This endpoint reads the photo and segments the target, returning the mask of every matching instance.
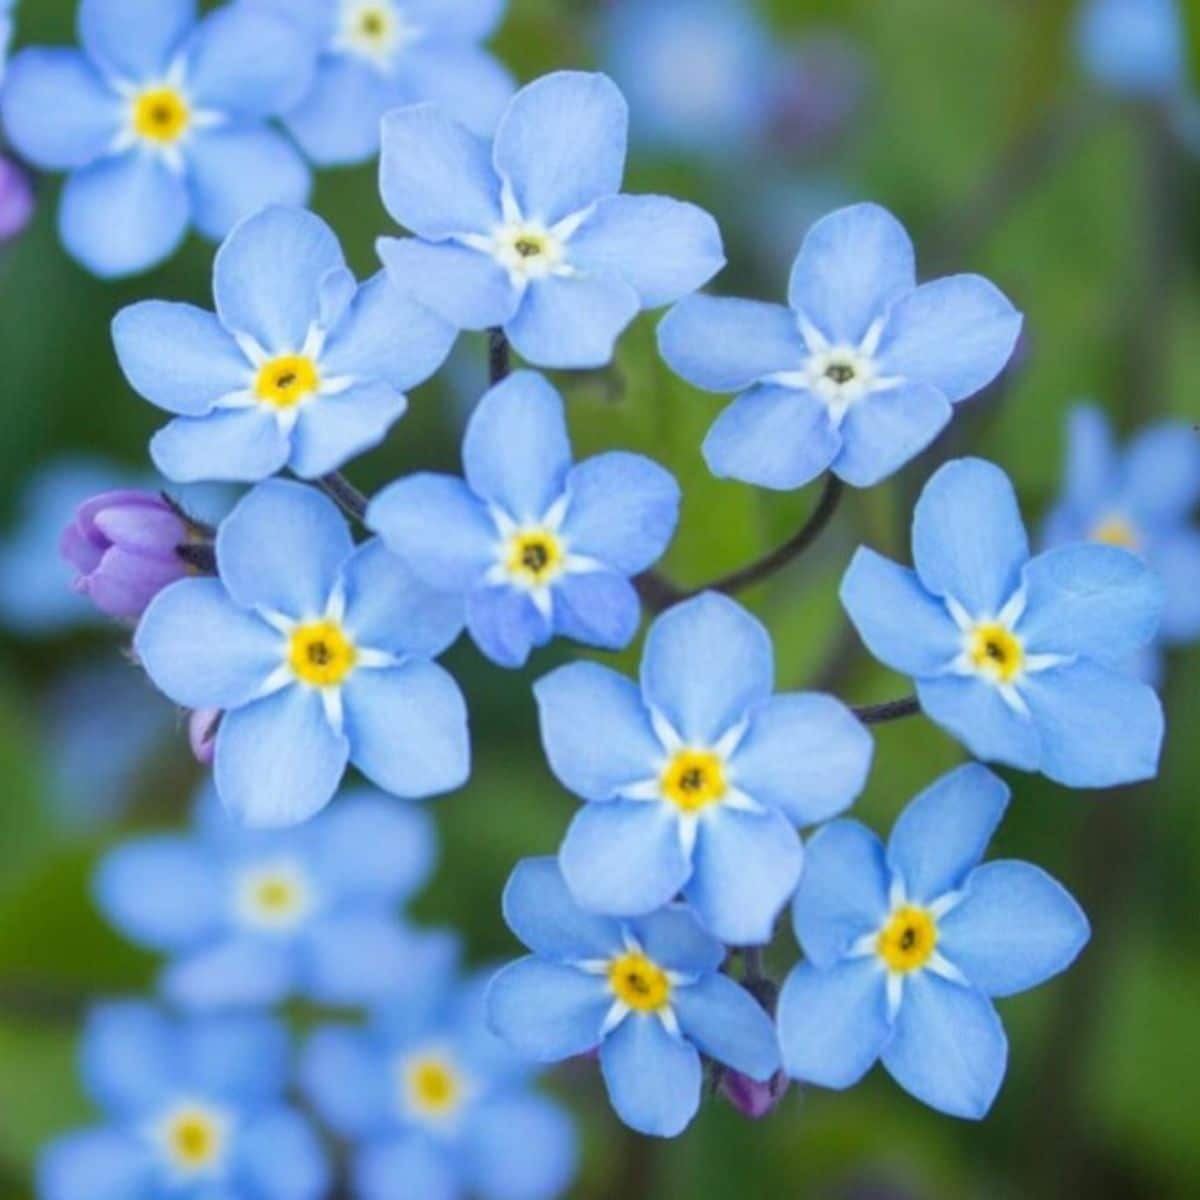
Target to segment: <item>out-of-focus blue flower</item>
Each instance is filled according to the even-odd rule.
[[[11,60],[0,107],[10,140],[22,156],[41,169],[70,172],[60,203],[59,228],[66,249],[93,273],[107,278],[144,271],[172,254],[191,224],[206,237],[220,239],[241,219],[271,203],[303,204],[311,186],[307,166],[290,142],[265,121],[292,106],[310,89],[317,55],[313,39],[277,15],[242,4],[228,4],[197,22],[194,0],[81,0],[77,17],[81,50],[37,47],[24,49]]]
[[[350,1144],[353,1181],[358,1200],[453,1200],[468,1195],[485,1200],[552,1200],[567,1193],[575,1172],[577,1151],[574,1129],[564,1111],[528,1087],[529,1066],[487,1030],[484,1020],[482,979],[457,985],[448,974],[427,974],[402,1002],[378,1010],[367,1028],[327,1027],[316,1030],[301,1057],[301,1086],[324,1122]]]
[[[285,114],[284,123],[311,160],[323,166],[362,162],[379,152],[380,120],[388,110],[426,100],[440,104],[450,116],[478,135],[491,135],[515,88],[511,75],[480,45],[499,25],[507,0],[250,0],[300,24],[321,47],[314,84],[300,103]]]
[[[207,786],[199,803],[194,833],[139,838],[115,848],[100,863],[93,885],[98,906],[120,932],[138,944],[171,956],[160,983],[165,998],[188,1009],[273,1005],[297,994],[325,1004],[350,1005],[377,1003],[419,984],[433,964],[453,960],[457,946],[445,935],[415,932],[402,922],[397,909],[428,879],[437,852],[432,823],[424,812],[399,806],[366,788],[347,792],[334,808],[299,828],[278,832],[247,830],[231,821]]]
[[[641,309],[659,308],[702,286],[725,264],[720,235],[713,218],[695,206],[663,197],[618,195],[625,167],[628,109],[618,88],[604,75],[559,71],[518,91],[500,121],[491,148],[431,103],[394,111],[384,118],[381,169],[381,193],[390,214],[416,237],[379,240],[379,254],[397,284],[462,330],[501,327],[526,361],[545,367],[599,367],[611,359],[617,337]]]
[[[151,442],[151,455],[164,475],[176,481],[211,480],[258,481],[286,467],[304,477],[319,477],[380,442],[408,405],[403,391],[427,379],[443,363],[456,334],[449,325],[393,288],[382,271],[360,288],[348,269],[336,236],[322,220],[308,211],[272,207],[240,223],[221,247],[214,263],[215,315],[187,304],[147,300],[122,310],[113,322],[114,343],[121,366],[134,389],[157,406],[177,415]]]
[[[34,214],[36,203],[33,185],[28,173],[25,169],[8,157],[0,155],[0,245],[15,239],[26,229]]]
[[[620,1118],[634,1129],[655,1136],[676,1136],[686,1127],[698,1110],[702,1080],[701,1053],[758,1080],[768,1081],[779,1068],[779,1051],[772,1020],[751,994],[719,971],[726,948],[704,931],[687,908],[677,904],[641,918],[622,922],[583,910],[573,899],[553,858],[523,861],[514,872],[504,894],[504,916],[511,929],[534,953],[502,969],[489,986],[487,1004],[490,1026],[518,1052],[543,1063],[557,1061],[598,1049],[609,1098]],[[753,872],[756,861],[750,856],[742,868]]]
[[[868,79],[867,64],[853,43],[838,32],[812,34],[782,57],[777,67],[769,117],[771,138],[774,143],[794,152],[812,152],[820,149],[842,134],[857,110]]]
[[[644,456],[614,451],[573,466],[562,398],[541,375],[520,371],[484,395],[468,425],[462,449],[466,481],[443,475],[419,474],[392,484],[371,502],[367,522],[416,574],[441,592],[465,594],[468,629],[483,653],[505,667],[523,666],[532,648],[558,634],[608,649],[623,649],[637,633],[641,605],[630,578],[652,566],[664,552],[677,524],[680,492],[671,474]]]
[[[1186,82],[1186,39],[1182,15],[1175,0],[1086,0],[1079,14],[1076,32],[1078,54],[1084,68],[1098,83],[1119,93],[1137,97],[1169,97],[1181,90]]]
[[[806,957],[784,982],[777,1015],[785,1068],[802,1081],[842,1090],[859,1081],[879,1058],[899,1085],[928,1105],[955,1116],[979,1119],[989,1110],[1006,1070],[1007,1040],[990,998],[1009,996],[1038,985],[1068,967],[1089,939],[1088,920],[1068,892],[1038,867],[1014,860],[979,864],[1010,798],[1007,787],[987,769],[972,763],[943,777],[910,803],[896,822],[886,850],[873,833],[856,821],[837,821],[819,831],[809,843],[806,869],[793,905],[795,930]]]
[[[788,307],[749,301],[693,295],[676,306],[659,326],[661,354],[676,372],[698,387],[715,392],[743,392],[718,418],[704,442],[704,456],[714,474],[780,490],[802,487],[827,468],[857,488],[879,483],[929,444],[951,419],[953,405],[975,394],[998,375],[1013,352],[1023,319],[997,287],[977,275],[957,275],[916,286],[914,249],[903,227],[888,211],[869,203],[835,211],[810,229],[792,270]]]
[[[331,1181],[321,1144],[305,1119],[285,1104],[289,1051],[285,1029],[265,1017],[239,1016],[172,1022],[149,1005],[128,1003],[102,1006],[90,1015],[82,1042],[81,1069],[86,1090],[108,1118],[106,1122],[59,1138],[41,1152],[37,1170],[38,1194],[43,1200],[120,1200],[233,1196],[270,1200],[323,1200]]]
[[[839,700],[820,694],[773,694],[774,656],[768,632],[749,612],[722,595],[707,593],[672,608],[652,625],[645,644],[640,685],[595,663],[574,663],[552,672],[536,685],[543,742],[552,770],[564,785],[587,802],[575,816],[558,857],[575,900],[590,910],[615,916],[641,916],[662,907],[682,893],[711,932],[733,946],[765,943],[801,872],[801,844],[795,828],[827,820],[845,809],[861,791],[869,770],[874,745],[866,730]]]
[[[171,699],[187,708],[224,710],[215,746],[215,782],[223,803],[237,819],[254,826],[288,826],[311,817],[331,800],[349,762],[385,791],[404,797],[423,797],[458,788],[470,773],[466,706],[454,679],[433,661],[462,631],[461,605],[427,587],[375,539],[355,549],[347,525],[331,501],[306,485],[275,480],[256,486],[221,525],[215,542],[219,578],[187,578],[162,591],[147,609],[135,637],[135,649],[152,680]]]
[[[1121,663],[1156,635],[1163,604],[1162,584],[1136,556],[1113,545],[1069,545],[1032,558],[1016,497],[1005,473],[978,458],[949,462],[928,482],[915,509],[913,529],[914,572],[860,547],[842,582],[843,604],[871,652],[890,667],[914,678],[922,709],[982,759],[1040,772],[1070,787],[1106,787],[1154,776],[1163,734],[1163,710],[1153,690],[1121,671]]]

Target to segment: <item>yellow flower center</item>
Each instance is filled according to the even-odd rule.
[[[305,879],[294,867],[284,864],[249,870],[240,881],[238,892],[238,903],[241,914],[248,923],[261,928],[282,930],[294,927],[308,912],[310,905],[310,894]]]
[[[432,1055],[423,1055],[409,1061],[404,1068],[404,1087],[409,1109],[422,1116],[434,1118],[443,1118],[452,1113],[460,1104],[463,1094],[463,1085],[459,1075],[453,1064],[443,1057]]]
[[[1092,541],[1113,546],[1135,552],[1139,551],[1140,541],[1137,531],[1129,520],[1119,515],[1115,515],[1107,518],[1095,526],[1089,536]]]
[[[671,983],[665,971],[640,951],[632,951],[612,959],[609,968],[609,981],[613,992],[619,1001],[635,1011],[650,1013],[663,1009],[669,1002],[671,991]]]
[[[909,972],[924,966],[933,954],[938,940],[937,926],[931,913],[927,909],[906,905],[894,911],[878,936],[877,951],[891,971]]]
[[[224,1123],[217,1114],[198,1107],[188,1107],[171,1114],[164,1122],[162,1128],[163,1143],[168,1157],[175,1169],[188,1173],[197,1173],[213,1166],[221,1157],[225,1148],[226,1132]]]
[[[660,783],[664,797],[685,812],[696,812],[721,801],[727,792],[727,784],[721,757],[709,750],[681,750],[675,754],[663,772]]]
[[[335,621],[321,620],[297,626],[292,632],[288,656],[289,665],[298,679],[314,687],[327,687],[339,685],[353,669],[357,660],[357,649]]]
[[[320,384],[320,376],[316,366],[311,359],[303,355],[286,355],[271,360],[261,367],[256,380],[255,391],[260,402],[281,409],[291,408],[318,391]]]
[[[137,96],[133,106],[133,127],[138,136],[148,141],[165,145],[177,141],[187,130],[191,121],[191,113],[187,102],[176,89],[166,86],[149,88]]]
[[[994,622],[980,624],[971,632],[968,645],[968,654],[974,666],[997,682],[1007,683],[1019,675],[1024,665],[1024,651],[1020,640],[1004,625]]]
[[[507,569],[511,575],[531,586],[544,586],[561,571],[565,556],[560,542],[554,535],[544,530],[518,532],[509,540],[506,562]]]

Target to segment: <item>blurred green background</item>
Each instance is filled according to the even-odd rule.
[[[1161,414],[1200,415],[1200,227],[1193,202],[1199,168],[1171,144],[1154,117],[1090,94],[1071,58],[1067,0],[771,0],[760,6],[780,40],[837,30],[862,54],[868,76],[855,116],[823,146],[714,163],[633,159],[628,189],[665,191],[706,205],[725,226],[731,263],[717,290],[777,299],[805,229],[823,202],[872,198],[892,208],[914,233],[925,275],[966,268],[990,275],[1028,315],[1025,362],[970,406],[939,445],[885,488],[851,497],[817,551],[746,599],[776,633],[781,687],[825,686],[858,703],[900,695],[905,682],[872,665],[848,633],[834,595],[841,571],[860,540],[905,559],[911,498],[939,459],[968,449],[999,461],[1015,478],[1031,521],[1051,502],[1060,479],[1064,413],[1078,397],[1094,396],[1125,432]],[[681,1139],[660,1146],[626,1133],[609,1113],[593,1070],[569,1066],[551,1082],[577,1112],[586,1136],[578,1198],[621,1197],[1192,1197],[1200,1195],[1200,737],[1200,651],[1174,657],[1166,690],[1172,726],[1161,778],[1152,786],[1099,795],[1068,792],[1034,777],[1010,775],[1016,799],[992,853],[1040,862],[1084,901],[1095,937],[1072,974],[1001,1006],[1012,1044],[1010,1074],[990,1119],[976,1126],[924,1110],[878,1071],[851,1094],[794,1091],[771,1119],[754,1125],[715,1100]],[[183,823],[197,774],[181,734],[162,743],[121,822],[65,823],[51,816],[47,783],[57,750],[42,715],[47,687],[84,661],[118,660],[120,630],[0,641],[0,1196],[19,1200],[39,1142],[87,1118],[72,1059],[75,1022],[88,997],[149,988],[155,964],[110,934],[90,904],[87,879],[98,854],[131,828]],[[36,227],[0,254],[0,526],[13,530],[21,491],[45,462],[73,451],[140,468],[160,415],[123,384],[110,348],[107,325],[119,306],[147,296],[207,302],[211,248],[198,242],[148,278],[102,285],[66,259],[53,234],[54,182],[43,183]],[[550,779],[538,747],[529,681],[568,655],[560,648],[539,654],[525,676],[495,670],[463,643],[448,658],[471,699],[477,766],[471,786],[435,806],[445,851],[438,878],[416,907],[419,918],[460,928],[476,962],[516,951],[497,913],[502,882],[519,856],[553,852],[576,803]],[[681,583],[698,584],[778,543],[801,521],[815,494],[782,497],[711,479],[699,455],[700,438],[723,401],[690,391],[654,358],[652,317],[632,328],[611,371],[563,378],[578,453],[616,447],[640,448],[670,465],[686,487],[683,523],[666,568]],[[466,337],[453,369],[414,393],[412,410],[386,445],[347,472],[366,490],[414,468],[454,468],[460,423],[484,380],[481,337]],[[592,27],[600,5],[568,0],[514,0],[496,49],[524,80],[556,67],[597,65]],[[859,813],[884,831],[908,797],[962,757],[959,747],[924,721],[880,728],[875,772]],[[313,206],[336,226],[358,271],[373,271],[372,241],[389,227],[367,168],[320,175]],[[23,0],[20,43],[70,41],[73,0]],[[778,198],[769,220],[756,205],[755,190],[768,178]],[[790,942],[774,949],[768,963],[780,976],[796,955]]]

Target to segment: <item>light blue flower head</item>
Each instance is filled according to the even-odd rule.
[[[813,225],[792,268],[788,307],[751,301],[697,296],[684,300],[663,320],[658,334],[663,358],[685,380],[708,391],[742,393],[719,417],[704,442],[704,456],[714,474],[781,491],[801,487],[827,469],[855,487],[877,485],[928,445],[950,421],[954,407],[994,380],[1011,357],[1023,319],[997,287],[977,275],[957,275],[916,286],[914,247],[904,229],[888,211],[870,203],[837,210]]]
[[[601,367],[611,359],[617,338],[639,311],[667,305],[706,283],[725,263],[721,241],[714,219],[695,206],[662,197],[618,195],[625,167],[628,109],[617,87],[604,75],[560,71],[539,79],[517,93],[501,118],[491,148],[433,104],[392,111],[384,118],[381,166],[381,195],[390,214],[416,237],[379,240],[378,251],[395,283],[462,330],[501,327],[522,357],[538,367]]]
[[[349,762],[383,790],[402,797],[425,797],[459,788],[470,772],[465,701],[450,675],[430,660],[455,640],[462,626],[459,604],[421,583],[375,539],[355,548],[345,522],[332,503],[313,489],[293,482],[269,481],[253,489],[221,524],[215,545],[219,577],[190,578],[167,587],[148,607],[135,636],[135,651],[154,683],[171,699],[190,708],[224,710],[215,746],[215,784],[223,802],[234,818],[254,826],[287,826],[311,817],[329,802]]]
[[[541,375],[520,371],[485,394],[471,418],[462,444],[465,479],[421,473],[388,486],[369,506],[368,523],[411,570],[433,587],[465,596],[467,627],[482,652],[502,666],[520,667],[534,648],[559,635],[608,649],[621,649],[634,638],[640,619],[640,601],[631,579],[661,557],[676,527],[681,492],[670,473],[641,455],[613,451],[573,465],[562,399]]]
[[[587,802],[574,817],[558,859],[575,900],[589,910],[619,917],[644,916],[683,894],[710,932],[732,946],[765,943],[801,872],[802,852],[796,828],[826,820],[844,810],[863,789],[874,745],[865,728],[839,700],[820,694],[774,694],[774,653],[767,630],[742,607],[722,595],[707,593],[672,608],[651,626],[643,656],[640,685],[597,663],[574,663],[552,672],[536,685],[543,743],[552,770],[564,785]]]
[[[214,263],[215,314],[181,303],[143,301],[120,311],[112,324],[114,343],[124,374],[141,396],[177,417],[152,439],[151,454],[162,473],[172,480],[258,481],[286,467],[306,479],[326,474],[380,442],[408,405],[403,391],[427,379],[443,363],[456,334],[450,326],[391,287],[382,271],[360,287],[348,269],[336,236],[320,218],[305,210],[270,207],[236,226],[218,252]]]
[[[599,1048],[599,1058],[610,1100],[621,1120],[642,1133],[670,1137],[681,1133],[698,1110],[702,1079],[701,1053],[758,1081],[769,1080],[779,1068],[779,1049],[771,1019],[751,994],[719,971],[726,951],[681,904],[623,922],[586,911],[573,898],[554,859],[528,859],[515,869],[504,894],[504,914],[509,926],[534,953],[501,970],[488,991],[488,1015],[492,1028],[520,1053],[541,1062],[554,1062]]]
[[[914,678],[922,710],[982,759],[1042,773],[1070,787],[1104,787],[1150,778],[1156,773],[1163,732],[1163,710],[1152,689],[1127,675],[1120,667],[1139,648],[1153,640],[1161,615],[1164,594],[1160,581],[1135,555],[1109,545],[1071,545],[1032,557],[1012,484],[999,468],[976,458],[949,462],[925,485],[912,522],[915,572],[860,547],[840,588],[843,604],[870,651],[889,667]]]
[[[1084,70],[1098,83],[1115,92],[1135,97],[1170,97],[1181,90],[1186,81],[1187,43],[1183,17],[1176,0],[1086,0],[1079,10],[1076,31],[1077,51]]]
[[[320,1141],[304,1118],[285,1104],[284,1090],[290,1073],[288,1040],[284,1028],[266,1017],[244,1015],[173,1021],[145,1003],[105,1005],[91,1012],[82,1038],[81,1067],[84,1085],[92,1100],[106,1113],[108,1122],[58,1138],[42,1151],[37,1166],[37,1195],[45,1200],[87,1200],[147,1197],[184,1200],[201,1195],[253,1196],[262,1200],[320,1200],[328,1194],[331,1176]]]
[[[935,1108],[958,1117],[981,1118],[990,1108],[1006,1069],[1007,1040],[990,998],[1009,996],[1036,986],[1068,967],[1090,937],[1086,917],[1069,894],[1038,867],[1014,860],[979,864],[1008,803],[1008,788],[987,769],[973,763],[949,773],[912,801],[897,821],[886,849],[873,833],[855,821],[840,820],[823,828],[809,842],[806,869],[794,902],[794,926],[806,958],[787,978],[779,1000],[778,1025],[785,1068],[796,1079],[840,1090],[856,1084],[878,1059],[905,1090]]]
[[[280,16],[242,4],[229,4],[197,21],[195,0],[81,0],[77,19],[81,49],[27,48],[12,59],[0,109],[9,138],[24,158],[43,170],[70,172],[58,210],[60,234],[66,249],[92,273],[109,278],[144,271],[175,251],[189,225],[215,241],[241,219],[272,203],[303,204],[311,187],[308,169],[291,142],[265,122],[295,104],[311,87],[317,49],[310,38]]]

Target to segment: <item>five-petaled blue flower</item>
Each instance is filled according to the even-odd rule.
[[[704,930],[685,906],[676,904],[635,920],[620,921],[585,911],[574,901],[553,858],[541,858],[519,863],[506,889],[503,904],[506,923],[534,953],[504,968],[492,981],[487,999],[490,1026],[519,1052],[538,1061],[551,1062],[599,1049],[600,1063],[611,1102],[620,1118],[634,1129],[655,1136],[677,1136],[691,1120],[699,1107],[702,1077],[701,1053],[758,1081],[769,1080],[779,1067],[779,1049],[772,1020],[750,993],[719,971],[726,949]],[[753,872],[756,865],[751,857],[743,867]]]
[[[1032,558],[1013,487],[1001,469],[975,458],[948,463],[928,482],[917,505],[913,525],[914,572],[860,547],[842,583],[842,602],[870,651],[883,662],[915,679],[922,710],[982,759],[1042,772],[1063,785],[1102,788],[1151,777],[1156,772],[1163,731],[1163,713],[1155,692],[1120,669],[1123,662],[1155,636],[1162,608],[1162,585],[1138,558],[1124,550],[1104,545],[1070,545]]]
[[[230,819],[207,784],[197,806],[195,833],[158,835],[125,842],[102,860],[93,884],[97,903],[109,920],[129,939],[173,958],[160,980],[166,999],[191,1010],[277,1004],[296,994],[330,1005],[365,1005],[401,994],[434,964],[457,952],[446,935],[417,933],[400,920],[397,909],[428,878],[437,849],[431,821],[422,811],[398,806],[366,788],[346,794],[335,807],[298,828],[281,831],[248,830]]]
[[[65,247],[97,276],[118,276],[145,270],[171,255],[191,223],[206,237],[219,240],[241,219],[272,203],[303,204],[311,187],[308,168],[288,139],[265,122],[295,104],[311,86],[317,48],[297,27],[277,15],[240,4],[227,5],[196,23],[196,0],[81,0],[77,20],[82,51],[42,47],[23,50],[12,60],[2,99],[3,123],[15,148],[38,168],[71,172],[62,195],[58,224]]]
[[[914,249],[906,231],[890,213],[874,204],[863,204],[835,211],[811,227],[792,270],[788,307],[749,301],[698,296],[683,301],[661,322],[660,349],[668,364],[687,381],[712,392],[744,392],[720,415],[704,442],[704,455],[714,474],[780,490],[799,488],[827,469],[858,488],[876,485],[928,445],[951,419],[953,407],[990,383],[1010,360],[1023,318],[995,286],[977,275],[959,275],[916,286]]]
[[[320,1142],[305,1120],[285,1104],[284,1090],[290,1074],[288,1037],[282,1027],[264,1016],[226,1016],[174,1023],[147,1004],[126,1003],[103,1006],[90,1015],[82,1042],[81,1071],[87,1091],[108,1116],[109,1122],[63,1136],[42,1150],[37,1168],[38,1194],[43,1200],[119,1200],[232,1196],[269,1200],[320,1200],[328,1194],[330,1174]]]
[[[507,0],[249,0],[298,22],[321,47],[314,84],[299,104],[284,115],[284,123],[311,160],[322,166],[358,163],[374,156],[379,150],[381,119],[387,111],[405,105],[432,100],[478,135],[490,135],[515,88],[510,74],[479,44],[494,31],[502,16]]]
[[[845,809],[863,789],[874,746],[865,728],[839,700],[820,694],[773,694],[774,658],[770,637],[761,623],[729,598],[708,592],[673,608],[653,623],[645,643],[640,688],[624,676],[594,663],[574,663],[552,672],[536,685],[543,743],[553,772],[569,788],[587,802],[574,818],[558,858],[574,898],[589,910],[614,916],[640,916],[660,908],[682,893],[707,928],[724,942],[741,946],[769,941],[775,918],[794,890],[801,871],[802,849],[795,827],[827,820]]]
[[[324,1122],[351,1145],[350,1167],[358,1200],[456,1200],[467,1195],[485,1200],[550,1200],[566,1194],[575,1172],[577,1152],[575,1131],[564,1111],[529,1087],[530,1067],[486,1028],[483,1005],[484,979],[458,983],[447,971],[424,975],[404,1000],[376,1011],[366,1029],[329,1026],[316,1030],[302,1055],[300,1073],[303,1090]]]
[[[874,834],[856,821],[840,820],[820,830],[809,843],[805,873],[794,901],[794,925],[806,959],[790,973],[779,998],[778,1025],[785,1068],[796,1079],[841,1090],[858,1082],[878,1059],[901,1086],[928,1105],[955,1116],[980,1119],[989,1109],[1005,1074],[1008,1042],[990,999],[1026,991],[1067,968],[1090,937],[1087,919],[1072,897],[1040,868],[1020,861],[979,863],[1008,803],[1008,788],[987,769],[972,763],[949,773],[912,801],[897,820],[886,850]]]
[[[390,112],[383,122],[381,189],[387,211],[416,237],[379,240],[379,254],[399,285],[462,330],[501,327],[525,360],[543,367],[598,367],[611,360],[616,339],[640,310],[665,306],[705,284],[724,264],[721,238],[713,218],[695,206],[663,197],[618,195],[625,167],[628,109],[617,87],[604,75],[562,72],[543,77],[519,91],[501,119],[491,149],[431,103]]]
[[[1188,42],[1183,17],[1177,0],[1086,0],[1078,13],[1076,33],[1078,54],[1085,70],[1100,84],[1118,93],[1135,97],[1170,98],[1184,89],[1187,77]]]
[[[434,588],[465,594],[467,627],[483,653],[508,668],[523,665],[533,647],[544,645],[555,633],[608,649],[621,649],[633,639],[640,620],[640,602],[630,577],[650,567],[664,552],[677,524],[680,492],[672,475],[643,456],[613,451],[573,466],[561,397],[543,377],[520,371],[486,394],[468,424],[462,449],[466,480],[424,473],[393,483],[370,504],[368,523],[409,568]]]
[[[459,604],[422,583],[375,539],[355,549],[344,520],[330,501],[306,485],[276,480],[257,485],[221,524],[215,545],[219,578],[190,578],[167,587],[148,607],[135,636],[135,650],[154,683],[171,699],[190,708],[225,710],[216,739],[214,769],[218,794],[235,818],[255,826],[286,826],[310,818],[331,799],[349,761],[381,788],[400,797],[424,797],[458,788],[470,773],[465,700],[448,672],[429,660],[451,644],[463,627]]]
[[[408,405],[403,390],[425,380],[442,364],[455,338],[452,327],[398,291],[381,271],[359,289],[333,233],[321,219],[304,210],[271,207],[239,224],[218,251],[214,267],[215,315],[187,304],[147,300],[122,310],[114,320],[113,335],[119,361],[132,386],[148,400],[176,416],[151,442],[151,455],[162,473],[174,481],[215,480],[258,481],[286,467],[308,479],[326,474],[380,442]]]

